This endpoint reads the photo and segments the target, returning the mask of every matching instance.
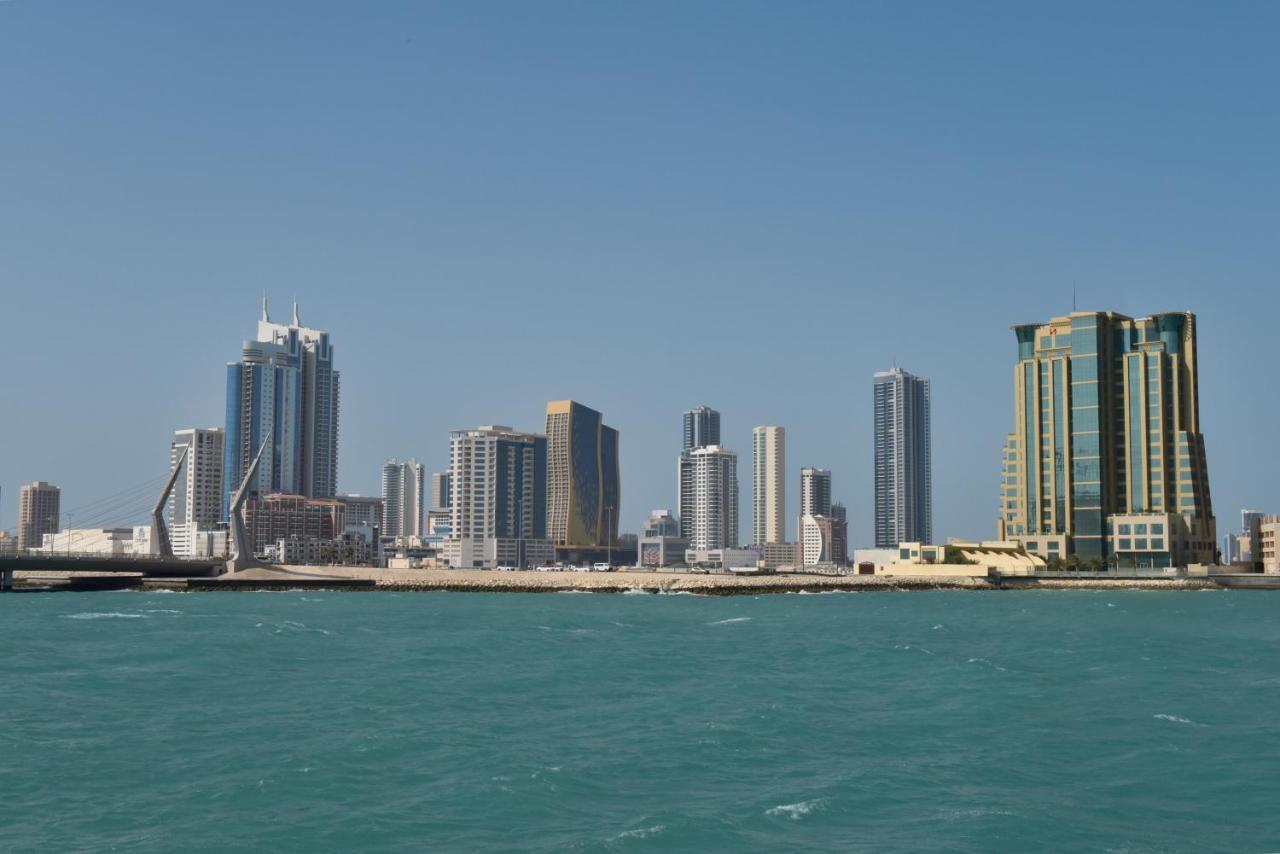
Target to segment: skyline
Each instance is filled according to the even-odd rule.
[[[12,190],[0,203],[7,324],[0,348],[8,406],[2,429],[0,528],[14,525],[19,484],[41,479],[61,486],[69,510],[163,472],[173,430],[223,424],[221,367],[238,356],[264,290],[282,307],[296,296],[308,321],[332,333],[344,379],[338,490],[376,496],[385,459],[415,457],[431,471],[444,470],[449,431],[493,423],[539,433],[546,401],[571,397],[605,413],[621,433],[623,530],[636,531],[651,510],[672,506],[680,413],[703,403],[723,412],[723,445],[739,454],[739,483],[748,483],[751,428],[772,423],[787,428],[786,507],[798,507],[800,467],[830,468],[857,546],[872,540],[872,374],[897,364],[932,381],[935,538],[995,535],[1002,442],[1013,421],[1014,324],[1085,310],[1197,312],[1201,339],[1201,411],[1216,510],[1225,534],[1240,507],[1280,506],[1275,465],[1254,449],[1260,429],[1280,415],[1267,320],[1280,306],[1273,284],[1279,179],[1267,147],[1279,120],[1262,109],[1277,76],[1264,6],[1252,20],[1155,4],[1045,11],[995,5],[986,16],[940,7],[926,29],[906,9],[817,7],[793,14],[751,6],[726,17],[708,9],[510,9],[511,21],[482,20],[459,5],[389,10],[376,21],[357,9],[318,3],[302,28],[294,15],[251,9],[232,20],[209,9],[0,4],[0,64],[25,82],[4,95],[14,131],[0,140]],[[739,521],[750,520],[750,489],[740,490]],[[222,49],[233,37],[240,53],[229,64]]]

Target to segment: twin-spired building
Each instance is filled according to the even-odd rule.
[[[296,302],[290,324],[272,323],[264,299],[255,341],[244,341],[241,360],[227,364],[223,518],[228,512],[229,493],[237,489],[260,447],[267,442],[251,491],[257,494],[285,493],[314,498],[332,498],[336,493],[339,397],[339,372],[333,368],[333,350],[328,333],[301,325]]]
[[[1217,538],[1209,488],[1204,440],[1199,423],[1196,318],[1191,312],[1166,313],[1135,319],[1111,312],[1075,312],[1043,323],[1014,326],[1019,356],[1014,371],[1015,426],[1005,442],[999,535],[1020,541],[1032,552],[1048,558],[1072,555],[1109,560],[1121,566],[1160,567],[1213,562]]]

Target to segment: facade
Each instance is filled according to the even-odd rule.
[[[347,528],[346,503],[334,498],[319,499],[287,494],[270,494],[263,496],[251,496],[246,501],[243,513],[250,544],[256,553],[265,553],[266,547],[282,539],[321,540],[333,540]]]
[[[383,465],[382,480],[384,536],[393,538],[422,536],[425,513],[425,471],[423,466],[412,459],[403,464],[392,458]]]
[[[200,527],[197,523],[190,522],[169,526],[169,534],[171,547],[175,556],[186,558],[225,557],[228,553],[228,531],[224,528],[212,529]]]
[[[719,446],[711,445],[680,454],[678,461],[678,477],[681,536],[688,540],[691,548],[697,550],[732,548],[738,544],[738,499],[737,454]]]
[[[753,429],[753,513],[752,542],[756,544],[773,544],[786,542],[785,485],[785,429],[779,426],[758,426]]]
[[[504,426],[485,426],[470,430],[456,430],[451,433],[450,446],[452,496],[448,550],[452,567],[531,566],[554,560],[554,548],[547,536],[547,439],[539,434],[521,433]]]
[[[1237,550],[1239,562],[1247,564],[1254,569],[1259,569],[1262,561],[1261,553],[1260,527],[1265,515],[1252,509],[1241,509],[1241,533],[1237,539]]]
[[[800,516],[830,516],[832,503],[831,498],[831,470],[804,467],[801,471]]]
[[[728,570],[733,568],[750,567],[756,567],[758,558],[755,550],[746,548],[703,548],[691,547],[685,553],[685,563],[691,567],[699,567],[716,570]]]
[[[346,522],[348,526],[358,526],[376,528],[381,532],[384,528],[384,500],[376,497],[349,494],[336,497],[344,504],[346,511]]]
[[[847,527],[845,523],[828,516],[806,515],[801,517],[799,544],[803,565],[808,566],[823,564],[843,565],[847,563]]]
[[[646,521],[642,533],[642,537],[657,537],[664,536],[673,537],[681,535],[679,521],[674,517],[669,509],[657,509],[652,512]]]
[[[1258,520],[1257,527],[1259,543],[1259,554],[1262,572],[1269,574],[1280,574],[1280,553],[1277,548],[1280,537],[1280,516],[1268,515]]]
[[[269,318],[265,298],[255,341],[244,341],[241,360],[227,364],[226,420],[223,471],[224,494],[222,516],[225,520],[229,507],[229,493],[236,489],[263,442],[268,444],[251,487],[251,494],[292,494],[315,498],[332,498],[336,493],[339,396],[339,372],[333,368],[333,350],[327,333],[301,325],[296,302],[290,324],[273,323]]]
[[[547,470],[546,496],[546,516],[547,536],[558,545],[569,547],[607,547],[617,542],[620,499],[619,437],[617,431],[605,425],[599,412],[571,400],[548,402],[546,414]],[[456,483],[453,488],[455,499],[458,494]]]
[[[682,450],[686,452],[707,446],[720,444],[720,423],[721,417],[718,411],[704,405],[685,412],[683,418],[683,443]]]
[[[19,553],[42,546],[44,535],[55,533],[60,529],[60,488],[42,481],[29,484],[24,484],[20,489],[17,534],[17,548]]]
[[[431,504],[428,510],[449,510],[451,503],[450,472],[436,472],[431,475]]]
[[[185,470],[175,483],[169,504],[170,527],[194,523],[197,530],[213,530],[222,519],[224,447],[224,431],[220,428],[188,428],[175,431],[170,450],[170,467],[175,466],[185,450]]]
[[[150,525],[135,527],[78,529],[66,529],[53,533],[47,533],[42,536],[42,544],[32,552],[50,554],[90,554],[104,556],[150,555],[154,553]]]
[[[895,367],[891,370],[874,374],[874,469],[875,541],[878,548],[891,547],[902,541],[930,542],[932,538],[932,518],[930,381]]]
[[[1057,541],[1062,553],[1099,561],[1136,552],[1131,526],[1129,552],[1122,548],[1118,517],[1148,516],[1142,524],[1165,526],[1163,552],[1147,551],[1190,563],[1213,563],[1217,538],[1209,488],[1204,438],[1199,424],[1196,320],[1191,312],[1159,314],[1137,320],[1110,312],[1075,312],[1043,323],[1015,326],[1019,357],[1014,372],[1015,430],[1005,441],[999,537],[1024,543],[1029,551],[1049,556],[1031,545]],[[1183,544],[1180,558],[1168,550],[1170,537]],[[1171,516],[1180,517],[1176,525],[1166,521]],[[1124,525],[1140,524],[1131,518]]]
[[[650,568],[673,566],[683,563],[688,540],[681,536],[679,522],[668,509],[659,509],[653,511],[646,521],[642,533],[637,542],[637,565]]]
[[[754,545],[760,562],[764,569],[774,570],[785,567],[793,567],[803,564],[803,557],[799,543],[764,543]]]

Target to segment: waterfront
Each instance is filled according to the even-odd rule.
[[[0,850],[540,850],[1123,850],[1136,851],[1274,850],[1280,843],[1273,758],[1280,747],[1272,714],[1280,695],[1280,599],[1263,592],[1094,590],[975,596],[963,591],[714,598],[689,595],[476,595],[457,593],[25,594],[0,597],[0,685],[0,775],[5,791]]]

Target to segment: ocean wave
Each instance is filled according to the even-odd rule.
[[[798,820],[802,817],[816,810],[824,810],[828,799],[819,798],[812,800],[780,805],[768,809],[765,814],[771,816],[785,816],[792,820]]]
[[[692,596],[702,598],[710,598],[707,594],[703,594],[685,590],[679,590],[673,591],[660,589],[657,593],[657,595],[675,596]]]
[[[624,595],[642,595],[646,596],[651,595],[655,595],[650,591],[641,588],[628,588],[622,591]]]
[[[1174,715],[1160,713],[1153,715],[1153,718],[1170,722],[1202,728],[1209,726],[1183,717]]]
[[[174,609],[144,609],[145,613],[152,614],[182,615],[184,612]]]
[[[984,664],[998,671],[1007,671],[1007,668],[997,665],[985,658],[969,658],[966,663],[977,663]]]
[[[67,619],[87,620],[106,619],[146,619],[146,614],[136,613],[108,612],[85,612],[69,615],[65,615]]]
[[[642,839],[659,834],[665,830],[665,826],[660,824],[644,828],[640,828],[624,831],[610,838],[609,842],[625,839]]]
[[[749,621],[753,618],[747,617],[734,617],[707,623],[707,625],[721,625],[739,623]]]

